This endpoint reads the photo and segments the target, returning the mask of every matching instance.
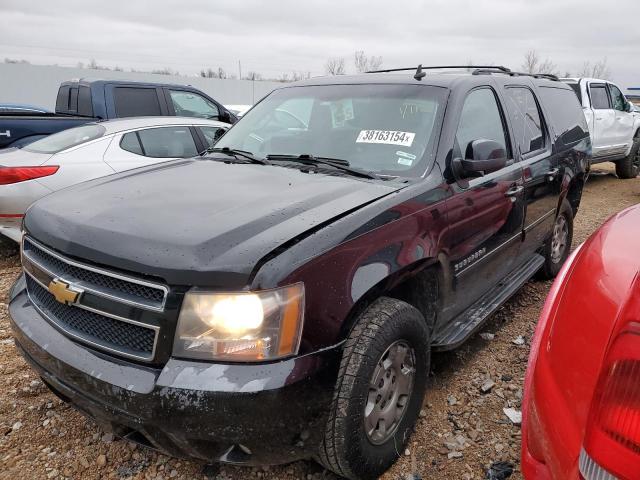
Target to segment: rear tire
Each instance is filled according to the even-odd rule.
[[[323,441],[318,454],[318,461],[326,468],[340,476],[355,480],[375,479],[390,467],[402,453],[416,422],[424,397],[430,365],[430,334],[423,316],[417,309],[405,302],[386,297],[377,300],[360,315],[346,342]]]
[[[573,233],[573,211],[571,206],[567,199],[564,199],[557,214],[551,234],[544,246],[543,251],[545,262],[538,273],[538,278],[545,280],[554,278],[559,272],[570,253]]]
[[[635,179],[640,172],[640,133],[637,133],[630,152],[626,158],[615,163],[616,169],[616,175],[621,179]]]

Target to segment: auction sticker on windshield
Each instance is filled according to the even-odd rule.
[[[398,131],[378,130],[362,130],[356,139],[356,143],[371,143],[384,144],[397,145],[409,147],[412,145],[416,133]]]

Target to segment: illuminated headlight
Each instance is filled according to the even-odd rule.
[[[216,293],[193,289],[186,294],[180,313],[174,343],[173,355],[180,357],[213,360],[244,361],[266,361],[297,354],[301,336],[304,314],[304,288],[302,282],[294,285],[278,289],[258,292]]]

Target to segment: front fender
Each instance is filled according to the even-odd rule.
[[[447,226],[445,206],[448,189],[444,186],[425,191],[402,191],[367,207],[366,212],[361,211],[345,217],[310,236],[266,263],[256,275],[251,289],[257,289],[302,282],[305,286],[305,322],[301,349],[302,353],[329,346],[341,340],[344,333],[343,325],[359,302],[373,291],[392,287],[401,279],[434,261],[444,249],[442,242]],[[321,248],[329,241],[336,242],[327,248]]]

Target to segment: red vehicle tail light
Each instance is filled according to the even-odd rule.
[[[43,177],[51,175],[57,172],[60,166],[26,166],[24,167],[0,167],[0,185],[6,185]]]
[[[590,459],[607,472],[620,479],[629,480],[640,478],[640,296],[636,287],[632,299],[621,313],[618,326],[614,332],[604,359],[603,364],[590,409],[585,438],[584,448]]]

